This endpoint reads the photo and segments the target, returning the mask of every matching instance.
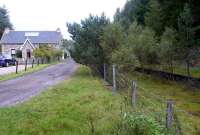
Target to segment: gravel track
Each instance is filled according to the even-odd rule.
[[[5,107],[15,105],[23,102],[38,94],[49,87],[57,84],[65,79],[71,75],[76,70],[77,66],[77,65],[72,59],[68,59],[67,62],[51,66],[37,72],[36,72],[11,80],[0,82],[0,107]]]

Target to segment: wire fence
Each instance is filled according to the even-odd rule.
[[[127,72],[124,72],[124,69],[121,69],[120,66],[114,65],[108,65],[104,64],[104,80],[106,81],[113,86],[113,93],[118,92],[116,91],[122,90],[126,94],[129,99],[131,104],[137,107],[134,107],[136,111],[141,109],[143,113],[148,113],[152,115],[154,115],[155,119],[158,121],[167,128],[176,132],[177,135],[187,135],[187,131],[189,130],[195,135],[199,135],[199,129],[200,129],[199,125],[195,125],[194,123],[191,123],[191,121],[195,120],[196,116],[193,115],[185,110],[184,110],[177,106],[173,100],[165,98],[160,95],[158,95],[147,89],[138,84],[133,78],[127,75]],[[134,89],[134,86],[138,86],[136,87]]]
[[[15,73],[18,74],[19,70],[19,65],[24,65],[24,71],[26,72],[28,69],[28,64],[29,66],[29,67],[34,68],[35,66],[39,66],[41,64],[48,64],[58,61],[60,61],[60,58],[56,59],[52,59],[38,58],[33,58],[31,59],[26,59],[22,62],[20,62],[17,60],[16,59],[15,66]]]

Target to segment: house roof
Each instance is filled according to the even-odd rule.
[[[26,43],[29,43],[32,48],[34,49],[35,48],[28,38],[27,38],[23,45],[20,47],[20,51],[21,50],[25,47]]]
[[[4,33],[1,39],[1,43],[4,44],[22,44],[26,41],[27,37],[32,44],[43,43],[50,43],[57,44],[61,41],[62,37],[60,32],[56,31],[17,31],[11,30],[7,32],[4,32]]]

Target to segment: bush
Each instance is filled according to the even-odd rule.
[[[50,60],[50,58],[58,58],[62,57],[62,51],[47,45],[42,45],[44,46],[39,46],[41,47],[37,48],[33,51],[33,55],[37,58],[46,58],[49,62]]]
[[[151,117],[146,116],[139,114],[131,114],[125,113],[120,123],[114,130],[116,130],[111,134],[126,135],[167,135],[165,128],[165,127],[162,126]]]
[[[16,58],[22,58],[22,51],[20,50],[16,50]]]
[[[117,50],[113,52],[112,57],[112,62],[120,66],[126,67],[133,66],[138,66],[139,64],[138,60],[133,53],[128,47],[124,45],[125,46],[123,46]]]
[[[111,24],[107,26],[104,29],[103,35],[101,36],[101,40],[100,44],[103,50],[105,57],[107,63],[111,62],[112,53],[113,53],[118,49],[126,43],[124,42],[125,36],[121,27],[121,25],[117,24]]]
[[[143,65],[149,65],[158,63],[157,50],[157,39],[156,39],[154,31],[152,31],[149,27],[143,28],[139,25],[136,24],[138,23],[133,23],[130,27],[128,35],[128,45],[133,52],[136,57],[140,63],[140,64],[143,68]]]

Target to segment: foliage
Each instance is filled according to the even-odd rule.
[[[118,9],[115,15],[115,22],[119,22],[123,27],[126,31],[128,29],[130,25],[134,22],[138,22],[140,25],[144,25],[144,20],[145,14],[147,11],[147,7],[149,0],[129,0],[131,1],[127,1],[124,7],[121,11]]]
[[[134,23],[130,26],[128,35],[127,39],[128,43],[127,43],[130,47],[134,54],[140,63],[141,65],[142,63],[142,59],[143,61],[144,56],[142,52],[143,50],[143,46],[138,42],[140,42],[139,40],[139,36],[141,35],[143,28],[139,25],[136,24],[138,23]]]
[[[149,64],[156,64],[158,62],[157,51],[156,51],[158,47],[156,46],[158,46],[154,31],[150,30],[152,29],[146,28],[142,31],[142,32],[139,38],[139,44],[144,47],[142,47],[144,51],[144,63]]]
[[[180,34],[183,38],[181,39],[183,40],[182,43],[186,43],[182,45],[184,45],[188,48],[193,47],[194,45],[194,37],[193,22],[193,17],[192,17],[190,8],[188,4],[186,3],[183,11],[180,15],[178,19],[179,26],[179,30]]]
[[[121,45],[122,47],[125,43],[124,40],[125,42],[125,37],[123,31],[121,27],[121,25],[114,23],[115,24],[110,24],[104,28],[103,35],[102,35],[100,44],[103,50],[105,57],[105,62],[109,63],[110,62],[112,58],[112,54],[115,50],[120,48]]]
[[[176,53],[177,47],[177,32],[174,30],[170,28],[166,28],[165,31],[161,37],[161,40],[159,46],[159,56],[161,63],[165,65],[166,64],[167,64],[169,68],[170,67],[172,73],[173,73],[173,69],[174,67],[173,63],[177,58],[177,51]]]
[[[195,39],[194,35],[195,33],[193,27],[193,19],[192,17],[190,8],[188,4],[186,3],[183,11],[180,15],[178,19],[179,28],[180,44],[179,50],[181,54],[182,58],[186,63],[187,64],[187,68],[188,76],[190,76],[190,70],[189,70],[192,59],[195,57],[195,49],[194,51],[195,43]]]
[[[81,21],[81,24],[75,24],[77,23],[71,24],[67,24],[69,33],[71,34],[71,38],[75,41],[73,50],[71,52],[72,57],[76,60],[76,62],[86,65],[88,65],[98,67],[104,62],[104,53],[102,48],[100,45],[100,37],[102,37],[104,27],[109,24],[109,21],[103,13],[100,17],[98,16],[94,16],[90,15],[89,17],[84,20]]]
[[[64,50],[69,50],[67,51],[73,50],[73,48],[74,42],[71,40],[63,39],[62,41],[62,45],[61,45]]]
[[[146,68],[153,67],[155,68],[168,66],[171,72],[174,72],[174,65],[179,64],[181,67],[186,65],[188,76],[190,76],[190,66],[198,61],[200,54],[198,47],[199,45],[198,41],[199,31],[198,3],[192,0],[184,7],[186,0],[170,0],[166,1],[162,0],[131,0],[126,2],[126,3],[123,9],[118,8],[114,16],[114,22],[109,24],[108,26],[104,25],[95,29],[102,29],[99,33],[94,30],[92,35],[96,35],[98,40],[94,40],[91,35],[89,36],[90,31],[84,27],[82,23],[80,24],[74,23],[72,28],[68,27],[76,46],[72,54],[72,56],[80,63],[88,65],[101,65],[106,62],[108,64],[114,62],[120,64],[138,65],[138,63],[142,66],[146,66]]]
[[[164,31],[165,27],[171,27],[177,30],[178,29],[178,25],[177,21],[178,17],[182,11],[185,3],[188,2],[191,6],[191,12],[194,18],[194,27],[195,27],[199,28],[196,30],[197,32],[195,36],[196,39],[199,39],[200,31],[199,27],[200,21],[199,12],[200,14],[200,8],[199,10],[200,3],[196,0],[189,0],[191,1],[185,0],[129,0],[122,9],[117,8],[114,18],[115,22],[120,22],[121,25],[127,30],[131,24],[135,21],[136,21],[141,25],[145,25],[145,21],[147,23],[146,17],[144,17],[148,14],[150,14],[153,16],[149,16],[148,23],[149,21],[156,30],[158,30],[155,32],[161,35],[162,33],[159,29],[163,31]],[[158,27],[156,27],[155,23],[159,23]],[[162,18],[159,18],[161,14]],[[163,20],[160,23],[159,20]],[[151,21],[150,17],[151,18],[153,19]],[[157,17],[154,15],[158,15]],[[154,22],[153,24],[150,22]]]
[[[145,15],[145,25],[150,28],[151,28],[155,31],[158,36],[160,36],[162,34],[163,30],[163,26],[162,22],[163,24],[162,17],[162,11],[161,6],[157,0],[150,0],[149,4],[148,5],[148,11]]]
[[[198,11],[199,3],[195,0],[189,0],[191,1],[185,0],[158,0],[159,1],[161,5],[163,10],[162,11],[165,16],[162,17],[164,17],[163,20],[164,25],[170,27],[178,28],[178,26],[177,19],[179,15],[182,11],[184,7],[184,5],[186,2],[190,2],[193,12],[192,10],[194,16],[198,15]]]
[[[74,41],[74,47],[72,55],[77,62],[87,65],[98,65],[99,68],[104,63],[110,64],[113,63],[131,65],[138,65],[138,64],[144,68],[153,68],[155,70],[161,70],[165,71],[166,66],[172,72],[176,71],[186,65],[187,70],[185,71],[189,77],[190,75],[190,66],[192,65],[196,66],[200,58],[199,41],[199,29],[200,31],[198,12],[198,3],[193,0],[190,0],[188,4],[185,4],[186,0],[167,0],[169,1],[161,0],[129,0],[122,9],[118,8],[114,16],[114,22],[104,21],[108,23],[96,26],[95,19],[91,16],[80,24],[75,23],[69,25],[68,29],[71,34]]]
[[[60,50],[59,50],[47,45],[41,45],[33,51],[33,55],[37,58],[45,58],[49,59],[53,57],[57,57],[58,58],[62,56],[63,52]]]
[[[186,0],[171,0],[167,1],[161,0],[150,0],[146,1],[138,0],[131,0],[126,3],[123,9],[117,9],[116,13],[114,17],[115,22],[119,22],[124,29],[124,33],[128,33],[128,38],[124,40],[130,45],[128,46],[132,45],[133,52],[139,61],[141,65],[147,65],[148,68],[153,64],[160,64],[165,67],[166,63],[170,67],[170,71],[173,72],[173,63],[176,59],[176,63],[182,63],[185,61],[187,69],[188,76],[190,76],[190,67],[194,62],[198,60],[200,56],[199,45],[198,36],[199,38],[199,26],[197,22],[200,22],[198,15],[198,3],[193,0],[189,1],[189,3],[185,4]],[[137,23],[141,27],[145,27],[139,29],[151,29],[151,31],[157,35],[145,34],[143,33],[144,36],[139,36],[138,33],[134,34],[135,31],[130,27],[133,27],[133,23]],[[146,41],[142,43],[142,40],[150,39],[150,37],[154,37],[155,40],[154,45],[146,45]],[[164,31],[166,27],[170,28],[174,31],[168,30]],[[144,18],[143,21],[137,19],[138,15],[140,18]],[[160,42],[159,47],[158,47],[157,43]],[[133,32],[129,32],[131,28]],[[176,34],[173,36],[169,34]],[[143,12],[137,12],[141,10]],[[143,37],[143,39],[140,38]],[[164,48],[167,47],[167,49]]]
[[[63,51],[61,50],[53,50],[52,52],[52,56],[58,58],[62,57],[63,55]]]
[[[111,62],[116,64],[122,67],[131,67],[135,66],[135,67],[139,65],[139,62],[135,55],[134,55],[132,51],[127,45],[123,45],[112,53],[112,57]]]
[[[167,135],[166,131],[165,133],[165,128],[163,127],[151,117],[135,113],[132,114],[128,113],[124,113],[121,124],[120,123],[117,129],[114,134],[125,135]]]
[[[176,82],[172,81],[167,81],[164,79],[141,73],[124,70],[120,70],[118,65],[117,67],[117,80],[120,93],[127,94],[124,98],[125,102],[122,107],[122,112],[129,112],[127,109],[130,104],[130,98],[131,90],[130,85],[133,80],[137,82],[137,97],[136,106],[132,112],[131,110],[131,114],[135,112],[138,114],[142,114],[146,117],[154,118],[160,124],[164,126],[166,121],[165,117],[166,115],[165,111],[166,107],[166,99],[172,99],[174,102],[173,109],[174,107],[174,118],[173,127],[171,132],[178,132],[182,131],[183,134],[178,135],[195,135],[195,128],[200,129],[200,120],[199,115],[200,117],[199,109],[200,111],[200,104],[197,102],[200,97],[199,89],[185,87],[182,83],[180,84]],[[112,76],[112,69],[108,72],[108,76]],[[115,128],[117,129],[121,127],[119,122],[119,127]],[[175,118],[175,116],[178,117],[179,118]],[[112,77],[111,78],[109,81],[111,81]]]
[[[139,61],[141,65],[142,66],[146,64],[152,64],[157,63],[158,59],[156,49],[158,48],[157,45],[157,41],[155,37],[155,34],[151,29],[147,28],[144,29],[140,26],[135,23],[134,22],[130,28],[128,38],[128,44],[132,49],[135,55]]]
[[[22,51],[20,50],[16,50],[16,58],[22,58]]]
[[[127,45],[126,40],[126,34],[124,33],[122,28],[120,24],[116,23],[112,24],[110,24],[104,28],[104,33],[102,37],[101,38],[101,45],[103,49],[105,55],[106,61],[107,64],[111,64],[113,63],[121,65],[125,67],[132,65],[138,65],[138,61],[134,54],[133,53],[130,47],[130,46]]]
[[[0,7],[0,40],[1,38],[1,37],[5,29],[5,28],[9,28],[12,29],[12,25],[10,21],[7,9],[4,7]]]
[[[46,55],[47,52],[48,53],[47,51],[46,53],[46,47],[47,48],[49,47],[46,45],[44,46],[40,46],[33,51],[33,55],[37,58],[44,58]],[[47,56],[49,55],[47,54],[47,55]]]

